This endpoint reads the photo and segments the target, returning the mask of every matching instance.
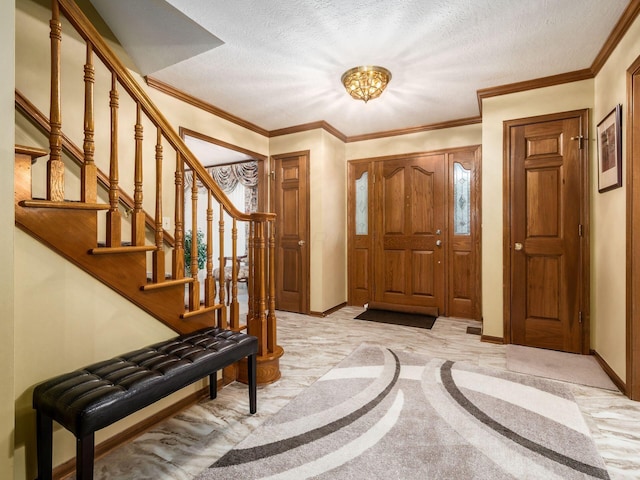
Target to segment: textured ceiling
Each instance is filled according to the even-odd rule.
[[[627,5],[629,0],[328,0],[166,0],[170,4],[224,42],[221,46],[155,72],[151,76],[267,130],[272,130],[324,120],[348,136],[426,125],[479,115],[476,92],[481,89],[589,68]],[[366,104],[348,96],[340,83],[341,74],[351,67],[370,64],[385,66],[394,77],[381,97]],[[180,36],[180,32],[165,28],[164,34]]]

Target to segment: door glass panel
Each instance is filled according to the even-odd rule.
[[[355,225],[356,235],[368,235],[368,172],[364,172],[355,182],[355,190],[356,194],[355,203]]]
[[[465,169],[460,163],[454,162],[454,235],[470,235],[470,175],[471,173],[470,169]]]

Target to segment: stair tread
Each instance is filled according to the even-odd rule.
[[[29,200],[23,200],[19,202],[20,206],[28,208],[55,208],[64,209],[87,210],[107,210],[110,208],[110,204],[92,203],[72,200],[58,201],[54,201],[36,198]]]

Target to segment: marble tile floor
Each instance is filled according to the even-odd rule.
[[[346,307],[324,318],[312,317],[278,311],[278,343],[286,351],[280,362],[282,378],[273,384],[258,389],[258,414],[248,415],[248,396],[244,385],[234,383],[221,390],[216,400],[204,400],[117,449],[96,462],[95,479],[119,479],[192,479],[240,441],[267,418],[275,413],[364,342],[434,357],[470,362],[482,366],[505,369],[505,346],[480,342],[480,336],[465,333],[467,326],[478,326],[477,322],[450,318],[438,318],[432,330],[379,324],[352,319],[363,309],[355,307]],[[620,393],[567,383],[572,390],[590,428],[598,448],[613,479],[640,479],[640,402],[632,402]]]

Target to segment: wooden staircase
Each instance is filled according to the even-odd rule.
[[[233,205],[186,146],[161,113],[109,48],[95,29],[72,0],[53,0],[51,27],[51,101],[49,118],[37,110],[20,92],[16,92],[16,107],[49,138],[49,151],[20,146],[15,149],[15,217],[16,225],[177,332],[184,333],[215,324],[221,327],[247,331],[259,339],[257,374],[259,384],[270,383],[280,378],[279,359],[283,352],[276,342],[275,290],[274,262],[275,248],[274,215],[269,213],[243,213]],[[75,102],[84,108],[84,139],[82,148],[77,147],[63,134],[60,99],[60,69],[64,64],[61,49],[62,28],[61,13],[86,42],[86,60],[84,70],[84,96]],[[109,173],[101,172],[94,162],[95,141],[93,88],[96,78],[94,63],[96,56],[105,65],[110,75],[109,109],[111,122],[110,132]],[[185,277],[183,241],[186,223],[194,233],[198,229],[197,208],[206,208],[207,220],[205,224],[207,256],[203,299],[198,278],[197,239],[192,242],[190,276]],[[248,224],[248,312],[245,323],[241,324],[238,301],[237,238],[238,226]],[[134,141],[135,157],[133,163],[134,193],[124,192],[119,184],[120,168],[118,154],[121,142]],[[231,217],[232,261],[231,299],[225,301],[224,278],[213,278],[215,257],[219,271],[225,272],[225,213]],[[133,139],[118,139],[120,96],[123,92],[135,103],[136,116]],[[32,195],[32,166],[47,157],[47,198],[35,200]],[[80,181],[79,201],[65,201],[65,160],[78,164]],[[143,210],[143,195],[150,191],[155,199],[155,211],[152,216]],[[175,227],[174,236],[163,230],[163,210],[172,213]],[[183,218],[185,193],[190,194],[193,215],[189,222]],[[168,162],[173,172],[173,183],[167,187],[162,172]],[[155,158],[144,159],[145,142],[154,142]],[[152,139],[145,139],[143,125],[150,122],[155,128]],[[99,221],[106,221],[104,245],[99,245]],[[167,191],[173,191],[174,200],[168,209],[162,203]],[[207,206],[198,206],[198,194],[206,190]],[[129,227],[131,242],[123,243],[123,228]],[[218,236],[214,238],[213,223],[217,214]],[[166,149],[172,153],[176,161],[167,162]],[[144,171],[154,171],[154,179],[144,178]],[[108,204],[97,201],[100,195],[109,199]],[[225,372],[225,381],[235,380]],[[214,254],[216,240],[218,251]]]

